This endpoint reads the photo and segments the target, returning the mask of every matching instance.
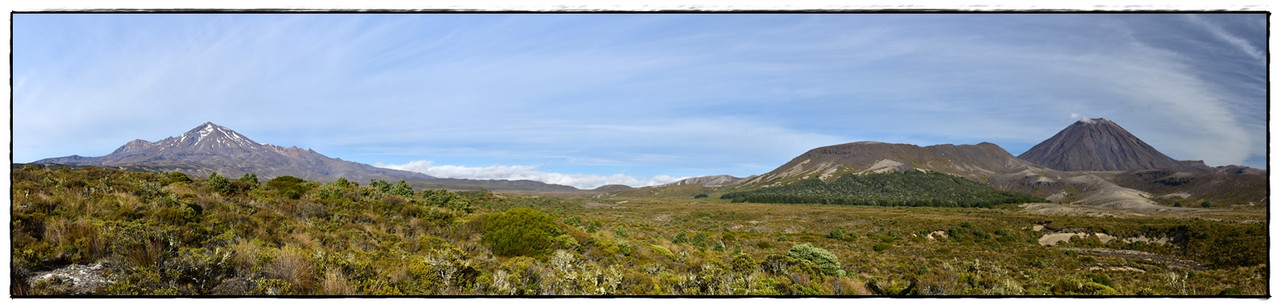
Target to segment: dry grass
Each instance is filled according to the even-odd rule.
[[[871,293],[866,288],[863,283],[858,282],[854,279],[846,277],[829,277],[827,280],[831,286],[834,295],[870,295]]]
[[[124,253],[125,259],[134,266],[147,267],[153,267],[159,265],[163,260],[165,252],[165,244],[159,240],[155,239],[141,239],[138,243],[130,244]]]
[[[45,224],[43,239],[55,247],[69,246],[77,254],[70,256],[74,262],[87,262],[101,258],[107,254],[107,242],[101,235],[98,228],[84,218],[73,221],[62,217],[55,217]]]
[[[139,207],[143,206],[137,197],[132,194],[120,192],[114,194],[116,199],[118,203],[118,212],[131,212],[136,211]]]
[[[244,239],[240,239],[231,247],[234,252],[231,262],[232,266],[236,268],[249,269],[254,268],[257,264],[262,247],[255,243]]]
[[[293,285],[295,289],[300,289],[304,290],[309,289],[314,279],[313,267],[307,260],[307,252],[296,246],[290,245],[282,248],[276,253],[273,262],[267,267],[267,271],[270,276],[283,280]]]
[[[308,250],[312,250],[317,248],[320,246],[319,242],[312,237],[309,233],[296,233],[292,235],[293,243],[297,244],[301,249]]]
[[[352,295],[356,294],[355,290],[349,285],[347,277],[343,274],[341,270],[335,268],[331,268],[326,271],[322,285],[322,293],[328,295]]]

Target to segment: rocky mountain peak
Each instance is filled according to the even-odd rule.
[[[233,175],[247,173],[255,173],[262,177],[269,178],[282,175],[290,175],[314,180],[327,181],[342,177],[357,181],[365,181],[372,178],[392,180],[399,179],[435,179],[424,174],[377,168],[372,166],[329,158],[312,150],[295,147],[288,148],[256,142],[230,129],[210,122],[206,122],[180,135],[153,142],[138,139],[127,143],[109,155],[98,157],[88,157],[72,156],[40,160],[36,163],[53,163],[87,165],[136,167],[145,169],[182,171],[192,175],[203,176],[213,172]]]
[[[258,148],[263,145],[248,138],[228,128],[209,122],[207,122],[190,130],[180,136],[162,140],[161,143],[167,143],[165,145],[192,148],[218,149],[237,148],[243,149]]]

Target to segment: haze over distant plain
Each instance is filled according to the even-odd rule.
[[[310,148],[330,156],[443,177],[489,179],[528,179],[587,188],[608,184],[651,185],[686,177],[717,174],[746,175],[764,173],[813,147],[864,140],[925,145],[994,142],[1016,156],[1080,118],[1109,118],[1171,158],[1225,165],[1266,166],[1266,16],[1262,14],[627,14],[336,14],[17,14],[13,16],[13,155],[15,163],[68,155],[102,156],[132,139],[159,140],[211,120],[263,143]]]

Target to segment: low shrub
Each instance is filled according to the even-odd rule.
[[[812,262],[822,269],[822,272],[827,275],[840,276],[844,274],[844,271],[840,269],[840,264],[837,256],[827,250],[807,244],[801,244],[792,247],[788,253],[789,257],[805,260]]]
[[[496,256],[533,256],[544,255],[551,246],[553,239],[566,232],[557,228],[555,220],[548,214],[529,208],[513,208],[502,213],[485,218],[482,228],[482,241],[488,245]]]
[[[887,250],[892,247],[892,245],[888,243],[882,242],[874,244],[872,248],[872,249],[877,252],[881,252]]]
[[[272,179],[265,184],[266,188],[275,191],[282,196],[292,199],[299,199],[308,192],[309,192],[311,188],[306,180],[300,178],[289,176],[281,176]]]

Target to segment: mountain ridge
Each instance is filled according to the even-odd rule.
[[[53,164],[106,166],[158,171],[179,171],[197,176],[205,176],[214,172],[234,176],[251,172],[263,178],[272,178],[285,175],[325,182],[342,178],[363,183],[373,179],[389,181],[404,180],[432,188],[525,190],[542,191],[568,191],[577,189],[567,186],[531,181],[480,180],[439,178],[416,172],[375,167],[371,165],[329,157],[310,149],[274,145],[257,142],[228,128],[210,122],[206,122],[180,135],[168,137],[155,142],[137,139],[126,143],[107,155],[95,157],[75,155],[37,160],[35,164]]]
[[[1037,167],[1032,164],[1016,158],[994,143],[983,142],[975,145],[958,145],[946,144],[923,146],[867,141],[861,141],[820,147],[809,150],[776,169],[743,182],[748,183],[762,183],[805,174],[816,174],[824,180],[841,171],[857,173],[920,170],[943,172],[984,182],[987,177],[1000,173],[1011,173]]]

